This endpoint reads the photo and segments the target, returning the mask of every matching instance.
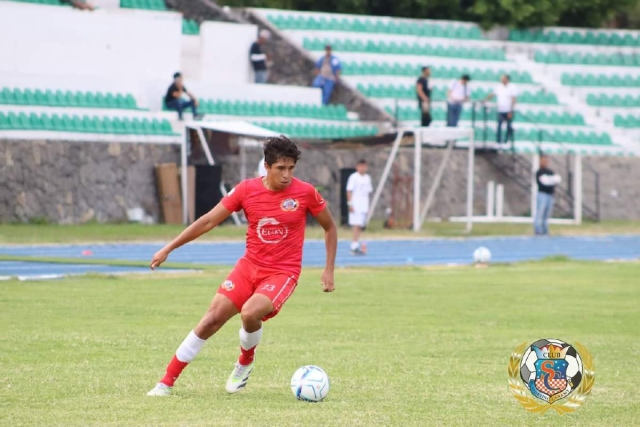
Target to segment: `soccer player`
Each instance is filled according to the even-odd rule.
[[[320,280],[323,292],[332,292],[334,288],[334,267],[337,243],[337,228],[324,200],[313,186],[292,176],[301,153],[293,142],[282,136],[267,139],[264,146],[267,176],[242,181],[213,209],[184,230],[180,235],[154,255],[150,265],[153,270],[162,264],[172,251],[210,231],[236,211],[243,209],[248,220],[246,239],[246,251],[218,289],[207,312],[180,345],[166,369],[166,374],[147,395],[154,396],[170,396],[175,381],[183,370],[198,354],[207,340],[217,332],[229,319],[240,313],[242,324],[240,331],[240,356],[226,384],[226,392],[235,393],[245,387],[254,365],[255,351],[263,332],[262,323],[277,315],[296,287],[301,268],[303,245],[307,211],[312,214],[325,230],[326,264]]]
[[[356,166],[356,172],[350,175],[346,185],[347,195],[347,200],[349,208],[349,225],[352,226],[353,233],[352,242],[350,248],[352,254],[357,255],[362,255],[366,253],[366,246],[359,241],[362,229],[366,226],[367,215],[369,208],[369,196],[372,191],[371,179],[367,172],[367,164],[365,159],[360,159]]]

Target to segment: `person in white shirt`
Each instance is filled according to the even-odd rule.
[[[515,105],[517,100],[517,89],[514,85],[510,83],[510,76],[506,74],[501,76],[501,83],[484,99],[488,101],[496,97],[498,115],[497,136],[497,142],[501,144],[502,125],[506,120],[507,126],[507,130],[504,142],[505,143],[510,140],[513,142],[513,133],[514,135],[512,124],[514,116]]]
[[[353,230],[353,236],[350,248],[352,254],[356,254],[361,255],[366,253],[366,245],[359,241],[361,232],[366,224],[367,214],[369,210],[369,196],[372,191],[371,179],[367,172],[367,161],[363,159],[358,161],[355,172],[348,179],[346,188],[347,192],[347,201],[349,208],[349,224]]]
[[[457,127],[462,111],[463,103],[469,101],[471,93],[468,84],[470,80],[470,76],[465,74],[460,79],[454,80],[449,84],[447,95],[447,127]]]

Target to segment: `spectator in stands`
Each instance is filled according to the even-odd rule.
[[[536,235],[544,235],[548,234],[548,219],[551,217],[554,203],[554,194],[555,186],[561,182],[561,177],[553,172],[549,167],[549,158],[544,155],[540,155],[540,167],[536,174],[536,178],[538,189],[536,201],[536,208],[534,224],[534,231]]]
[[[183,84],[181,73],[177,72],[173,75],[174,81],[169,87],[165,96],[165,104],[168,109],[176,110],[178,113],[179,120],[183,120],[183,111],[187,108],[191,108],[195,120],[200,120],[203,116],[197,113],[198,101],[196,97],[191,93],[187,89]]]
[[[447,127],[457,127],[462,111],[463,103],[470,100],[470,90],[468,84],[470,80],[470,76],[465,74],[460,79],[454,80],[450,83],[447,93]]]
[[[421,113],[421,126],[425,127],[429,126],[432,120],[430,112],[431,92],[431,88],[429,87],[430,67],[424,66],[422,69],[422,73],[416,83],[416,92],[418,100],[418,106]]]
[[[341,70],[341,64],[338,58],[332,54],[332,49],[330,45],[326,45],[325,50],[325,55],[316,62],[315,71],[316,76],[312,84],[313,87],[317,87],[322,89],[323,104],[325,105],[329,104],[330,98],[335,85],[340,76]]]
[[[267,63],[268,55],[262,51],[262,47],[268,40],[271,34],[268,30],[264,29],[259,32],[259,35],[257,41],[253,42],[250,48],[249,57],[254,70],[254,82],[257,84],[263,84],[267,82],[268,78]]]
[[[517,89],[514,85],[510,83],[510,76],[505,74],[500,77],[501,84],[497,85],[493,92],[487,95],[485,101],[492,100],[495,96],[497,100],[498,123],[497,128],[497,142],[501,144],[502,124],[506,121],[507,125],[507,129],[504,142],[513,141],[513,130],[512,123],[514,116],[514,111],[517,98]]]
[[[96,8],[85,1],[83,0],[60,0],[62,4],[63,3],[67,3],[71,5],[73,7],[82,10],[87,10],[92,11]]]

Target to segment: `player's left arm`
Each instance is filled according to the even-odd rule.
[[[322,288],[324,292],[332,292],[335,288],[334,277],[335,261],[337,250],[337,227],[328,207],[325,207],[316,217],[316,219],[324,229],[326,250],[326,265],[321,277]]]
[[[210,231],[230,216],[232,212],[230,211],[220,202],[210,211],[190,225],[171,242],[164,247],[154,255],[150,265],[152,270],[161,265],[172,251],[196,239],[202,235]]]

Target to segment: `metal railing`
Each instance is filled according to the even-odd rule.
[[[537,133],[536,147],[539,153],[543,153],[542,146],[542,142],[550,142],[558,144],[567,154],[565,156],[565,165],[555,158],[551,157],[551,161],[560,169],[566,171],[566,175],[567,189],[561,187],[560,198],[565,199],[569,206],[573,206],[573,172],[571,169],[571,158],[573,155],[574,149],[562,141],[555,139],[552,134],[542,128],[542,124],[533,119],[532,117],[525,113],[518,111],[515,116],[514,121],[518,121],[519,117],[524,119],[528,123],[534,126]],[[492,105],[482,102],[473,102],[471,116],[473,130],[480,128],[480,123],[482,126],[482,135],[477,142],[481,143],[483,148],[487,149],[488,135],[488,124],[491,122],[497,126],[497,111]],[[585,216],[596,221],[600,221],[600,175],[590,163],[583,159],[582,164],[583,168],[589,173],[593,180],[594,192],[593,208],[583,202],[583,209]],[[515,145],[517,137],[517,131],[515,128],[511,140],[511,150],[514,161],[526,161],[522,156],[518,156],[515,152]],[[530,169],[531,164],[527,161]]]

